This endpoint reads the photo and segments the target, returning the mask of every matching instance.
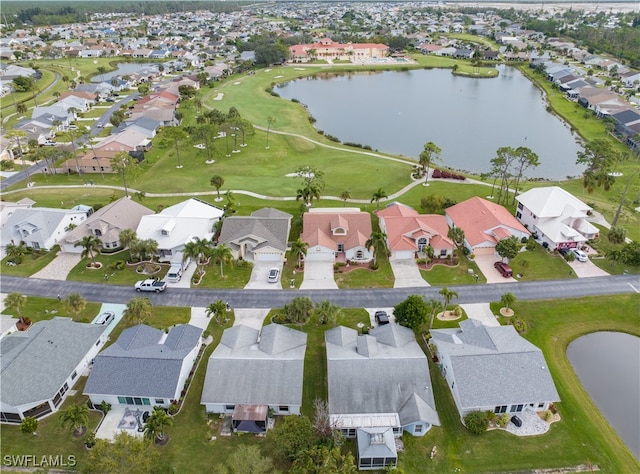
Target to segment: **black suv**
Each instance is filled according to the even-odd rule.
[[[375,319],[378,325],[384,325],[390,323],[389,318],[386,312],[384,311],[376,311],[375,314]]]

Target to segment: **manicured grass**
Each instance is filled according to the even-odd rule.
[[[243,288],[249,282],[253,266],[248,262],[245,261],[241,262],[235,261],[232,263],[223,264],[223,275],[221,275],[219,264],[211,262],[205,266],[206,273],[197,288]]]
[[[566,348],[570,341],[586,333],[603,330],[628,332],[640,336],[637,314],[640,297],[636,295],[584,298],[572,300],[525,302],[518,302],[513,306],[516,316],[525,319],[530,329],[523,336],[542,349],[562,401],[559,405],[561,421],[552,425],[549,432],[540,436],[518,437],[499,431],[493,431],[480,436],[472,435],[462,426],[449,389],[434,364],[430,362],[432,384],[442,427],[435,427],[422,438],[404,435],[405,452],[400,455],[400,467],[411,473],[434,472],[453,472],[457,469],[467,472],[523,471],[535,468],[567,467],[581,464],[596,465],[604,472],[638,472],[640,466],[599,412],[581,386],[566,357]],[[432,446],[437,446],[438,454],[433,460],[429,459]]]
[[[93,283],[124,285],[132,285],[136,282],[148,278],[164,278],[169,268],[169,264],[159,264],[155,263],[152,265],[159,265],[160,269],[158,273],[151,275],[147,275],[136,271],[140,265],[128,265],[125,263],[129,261],[129,252],[126,250],[111,254],[100,254],[95,257],[96,262],[102,263],[102,268],[99,269],[87,268],[87,264],[91,261],[87,258],[83,259],[72,269],[67,277],[67,280],[82,281]],[[124,269],[119,269],[115,268],[116,262],[125,262]]]
[[[287,253],[287,258],[283,267],[281,279],[283,289],[290,289],[290,283],[292,279],[294,282],[294,289],[299,288],[303,281],[304,277],[304,272],[302,271],[296,270],[297,266],[297,260],[291,256],[290,253]]]
[[[576,278],[575,274],[562,256],[558,254],[554,255],[545,250],[542,246],[537,245],[535,250],[520,252],[517,257],[508,263],[514,271],[514,274],[522,274],[521,281],[530,281],[550,279]]]
[[[31,296],[27,296],[25,305],[20,310],[22,315],[31,319],[34,323],[43,320],[48,320],[54,317],[69,317],[80,322],[88,322],[98,315],[101,305],[101,303],[87,302],[85,309],[79,314],[78,318],[66,308],[64,301],[59,301],[56,299]],[[12,308],[6,308],[4,314],[10,314],[17,317],[18,313]]]
[[[422,276],[430,285],[434,286],[459,285],[463,284],[486,283],[486,279],[475,263],[463,256],[461,252],[458,252],[458,264],[452,267],[447,265],[439,264],[434,266],[428,270],[420,270]],[[475,279],[474,274],[478,276],[478,280]],[[473,273],[469,273],[469,270],[473,270]]]
[[[56,256],[59,250],[58,246],[43,255],[39,255],[35,253],[28,254],[23,257],[23,262],[15,266],[11,266],[7,265],[8,257],[2,260],[1,265],[3,274],[13,276],[26,277],[30,276],[37,272],[49,264]]]
[[[350,288],[392,288],[394,283],[394,276],[390,265],[385,257],[379,256],[378,263],[379,268],[375,271],[370,269],[365,265],[361,268],[344,273],[334,273],[334,278],[338,287],[343,289]]]

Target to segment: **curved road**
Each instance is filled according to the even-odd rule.
[[[342,307],[388,307],[396,305],[411,294],[419,294],[427,298],[441,299],[440,287],[422,288],[384,288],[329,290],[256,290],[234,289],[186,289],[170,288],[164,293],[157,294],[153,293],[147,294],[155,306],[205,307],[218,298],[226,301],[236,308],[276,308],[284,306],[295,296],[307,296],[315,302],[327,300]],[[455,303],[484,303],[499,300],[504,293],[512,292],[518,300],[542,300],[618,294],[640,293],[640,275],[616,275],[588,278],[548,281],[448,286],[460,295]],[[28,296],[39,296],[53,298],[75,292],[80,294],[88,301],[115,303],[125,303],[137,294],[131,286],[123,286],[15,277],[3,275],[0,279],[0,284],[3,293],[18,291]]]

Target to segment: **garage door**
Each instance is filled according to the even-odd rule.
[[[283,260],[282,254],[278,252],[268,253],[254,253],[253,257],[255,262],[279,262]]]
[[[476,247],[473,252],[477,255],[494,255],[495,253],[495,247]]]
[[[410,260],[414,258],[414,252],[409,250],[410,251],[397,251],[393,253],[392,258],[394,260]]]
[[[328,251],[324,251],[308,250],[304,260],[309,261],[328,261],[333,262],[335,256],[334,252]]]

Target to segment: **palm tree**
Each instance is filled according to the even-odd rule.
[[[219,262],[220,266],[220,274],[224,279],[223,268],[223,264],[231,262],[233,259],[233,255],[231,249],[224,244],[220,244],[212,249],[211,256],[214,261]]]
[[[138,161],[127,152],[123,151],[115,155],[111,162],[111,167],[113,171],[122,175],[123,183],[125,191],[125,196],[128,197],[128,191],[126,178],[128,174],[134,178],[139,170],[138,165]]]
[[[127,319],[136,324],[141,324],[153,314],[153,305],[148,297],[134,297],[128,303],[124,313]]]
[[[177,168],[182,168],[181,160],[180,156],[179,147],[179,141],[187,138],[186,132],[180,128],[176,127],[167,127],[164,132],[164,137],[170,140],[173,140],[177,156],[178,163]]]
[[[147,423],[145,427],[145,432],[144,436],[148,439],[153,439],[160,444],[164,444],[168,441],[167,429],[173,425],[173,421],[162,407],[156,406],[147,420]]]
[[[337,318],[341,313],[341,308],[333,303],[329,300],[324,300],[317,305],[315,309],[315,314],[318,320],[322,324],[329,324],[334,327],[336,326]]]
[[[27,297],[21,293],[17,292],[12,292],[7,295],[4,302],[7,308],[13,308],[17,311],[20,322],[25,323],[24,318],[21,313],[21,308],[25,305],[27,301]]]
[[[373,203],[375,200],[376,204],[376,208],[379,209],[379,203],[381,199],[384,199],[388,197],[385,191],[381,188],[378,189],[378,190],[373,193],[373,196],[370,202]]]
[[[340,197],[343,201],[343,207],[347,206],[346,205],[347,200],[351,199],[351,195],[349,191],[348,190],[344,190],[341,194]]]
[[[456,291],[450,290],[449,291],[447,287],[443,287],[439,292],[439,294],[443,296],[444,304],[443,303],[444,309],[445,311],[450,302],[454,297],[458,299],[459,295]]]
[[[268,126],[267,130],[266,149],[268,149],[270,148],[269,143],[269,135],[271,127],[276,123],[276,119],[270,116],[268,117],[267,118]]]
[[[222,315],[226,313],[227,303],[219,299],[214,302],[209,304],[206,309],[206,314],[209,318],[213,313],[215,321],[221,324],[221,319]]]
[[[16,105],[16,110],[18,114],[23,115],[27,112],[27,105],[21,102]]]
[[[215,175],[211,177],[210,182],[211,185],[216,188],[217,194],[217,200],[219,201],[223,199],[220,196],[220,189],[224,184],[225,181],[223,177],[219,175]]]
[[[383,232],[379,231],[373,231],[371,234],[369,239],[365,242],[365,246],[368,250],[372,248],[374,249],[373,264],[377,267],[377,260],[378,254],[383,255],[388,255],[388,250],[386,244],[387,235]]]
[[[83,247],[83,250],[81,254],[81,258],[89,257],[92,261],[92,265],[95,266],[95,255],[99,250],[102,245],[102,241],[97,237],[93,235],[88,235],[84,237],[79,241],[75,243],[73,247]]]
[[[458,249],[464,242],[465,238],[465,234],[463,229],[454,226],[454,227],[449,228],[447,235],[448,238],[451,239]]]
[[[306,256],[308,247],[308,243],[303,241],[299,238],[291,243],[290,252],[292,257],[296,258],[297,262],[297,267],[300,268],[302,267],[302,261],[304,256]]]
[[[429,183],[428,182],[429,168],[432,161],[436,161],[440,159],[441,148],[432,142],[429,142],[424,145],[423,151],[419,154],[419,162],[423,167],[426,176],[425,180],[425,184]]]
[[[87,406],[83,404],[79,405],[75,404],[62,411],[60,418],[61,423],[63,427],[71,427],[75,436],[79,436],[83,434],[89,421],[89,410]]]
[[[5,252],[10,261],[21,260],[23,256],[27,253],[27,248],[24,243],[16,244],[12,243],[8,243],[5,248]]]
[[[19,130],[13,129],[14,130],[9,130],[5,133],[5,137],[9,140],[14,140],[20,154],[23,168],[26,176],[27,182],[31,184],[31,179],[28,170],[29,169],[26,165],[25,160],[25,155],[24,151],[22,147],[22,142],[26,139],[27,135],[23,130]]]
[[[431,315],[430,320],[429,329],[432,329],[435,316],[444,309],[441,302],[435,299],[430,299],[428,303],[431,309]]]
[[[515,303],[516,299],[515,295],[509,292],[502,295],[501,300],[500,300],[502,305],[503,304],[506,309],[509,310],[511,305]]]
[[[203,273],[203,266],[206,259],[210,252],[212,246],[212,242],[206,239],[201,239],[196,237],[191,241],[186,243],[183,249],[183,258],[186,262],[187,259],[192,259],[196,261],[198,275]]]
[[[299,296],[292,299],[291,303],[283,307],[283,312],[286,316],[288,322],[295,324],[299,324],[301,330],[309,318],[313,309],[313,302],[307,297],[303,297]]]
[[[130,243],[135,240],[137,240],[137,234],[135,230],[126,228],[119,232],[119,240],[122,247],[125,248],[129,247]]]
[[[66,308],[70,311],[75,314],[77,320],[80,314],[86,307],[87,302],[82,296],[81,294],[77,293],[71,293],[65,298],[64,303]]]

